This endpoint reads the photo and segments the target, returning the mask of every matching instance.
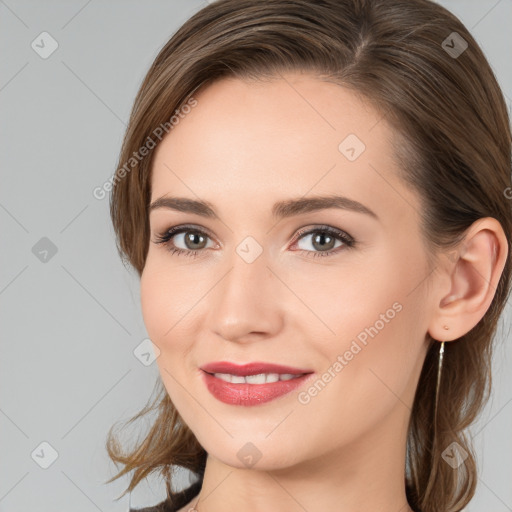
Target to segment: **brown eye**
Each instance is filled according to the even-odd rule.
[[[184,232],[184,236],[183,241],[186,248],[192,250],[203,249],[206,244],[207,237],[198,232],[190,231],[186,231],[188,232]]]
[[[308,231],[302,230],[299,234],[296,244],[300,250],[305,251],[313,257],[322,256],[329,256],[338,253],[341,247],[351,248],[355,245],[355,241],[351,236],[340,230],[327,226],[316,228]],[[311,236],[310,240],[300,248],[299,243],[304,240]]]
[[[207,243],[210,238],[207,234],[197,228],[184,226],[176,226],[167,230],[162,234],[158,235],[154,243],[166,245],[173,254],[176,253],[185,255],[196,256],[201,251],[207,247]]]

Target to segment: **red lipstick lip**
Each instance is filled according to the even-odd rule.
[[[307,369],[302,369],[270,363],[260,362],[253,362],[241,365],[225,361],[221,361],[219,362],[214,362],[201,366],[200,369],[209,374],[220,373],[225,373],[240,376],[247,376],[265,373],[290,374],[297,375],[313,373],[313,370]]]
[[[258,384],[244,382],[240,383],[227,382],[203,370],[202,379],[207,389],[213,397],[226,404],[238,406],[252,406],[261,405],[287,395],[303,386],[314,377],[314,373],[307,374],[296,376],[288,380]]]

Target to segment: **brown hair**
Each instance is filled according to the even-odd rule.
[[[406,492],[410,506],[423,512],[461,511],[473,497],[477,481],[476,459],[471,443],[463,431],[475,420],[491,391],[492,341],[510,290],[512,209],[505,192],[511,184],[511,132],[506,104],[495,77],[480,47],[459,19],[437,3],[427,0],[237,0],[219,0],[200,10],[187,21],[161,49],[137,93],[114,178],[110,207],[120,255],[142,275],[149,242],[148,210],[153,152],[133,164],[130,172],[119,170],[126,163],[198,90],[223,77],[258,79],[277,77],[284,71],[305,71],[349,89],[369,101],[397,133],[394,147],[400,176],[418,192],[421,199],[422,230],[432,266],[462,239],[469,226],[479,218],[492,217],[500,222],[508,239],[508,256],[492,302],[481,322],[455,342],[446,344],[436,424],[434,436],[434,404],[439,344],[433,342],[426,356],[416,392],[407,439]],[[158,414],[144,440],[126,454],[110,429],[106,448],[112,460],[125,466],[110,482],[134,469],[127,493],[152,472],[163,474],[169,499],[173,499],[171,468],[180,465],[202,479],[207,455],[170,400],[159,380],[160,392],[150,407],[146,406],[131,422],[156,409]],[[440,455],[454,441],[468,453],[468,457],[456,471]]]

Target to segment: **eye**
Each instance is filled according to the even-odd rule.
[[[208,234],[201,230],[190,226],[174,226],[156,237],[155,243],[166,245],[171,253],[181,255],[196,257],[200,251],[206,247],[206,240],[210,238]],[[177,247],[175,245],[180,245],[184,246],[183,248]]]
[[[354,247],[355,241],[350,235],[336,228],[329,226],[320,226],[309,230],[304,229],[300,230],[295,238],[294,246],[307,239],[307,237],[312,236],[309,242],[302,244],[304,246],[299,248],[302,252],[306,252],[308,257],[329,256],[333,255],[345,249]],[[209,234],[204,231],[192,226],[181,225],[172,227],[167,230],[163,233],[156,236],[154,243],[161,244],[168,247],[168,250],[173,254],[196,257],[208,247],[208,240],[211,240]]]
[[[295,245],[311,237],[300,249],[308,253],[307,257],[322,257],[334,255],[343,250],[343,246],[350,248],[354,247],[355,241],[350,235],[336,228],[329,226],[321,226],[312,229],[299,231]],[[337,246],[335,242],[339,242]]]

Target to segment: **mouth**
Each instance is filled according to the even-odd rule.
[[[201,367],[203,378],[207,388],[212,395],[221,402],[233,405],[250,406],[266,403],[289,393],[305,383],[313,374],[313,370],[304,370],[287,366],[278,365],[271,363],[253,363],[241,365],[225,362],[207,364]]]

